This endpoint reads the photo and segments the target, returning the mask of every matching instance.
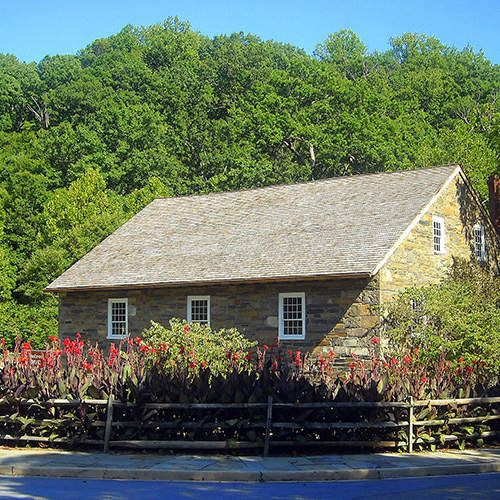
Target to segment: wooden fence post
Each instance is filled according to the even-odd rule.
[[[268,396],[267,416],[266,419],[265,437],[264,454],[263,452],[264,457],[267,457],[269,452],[269,445],[271,428],[272,418],[272,408],[273,400],[272,396]]]
[[[109,443],[111,435],[112,424],[113,418],[113,409],[114,397],[111,393],[108,400],[107,411],[107,416],[106,420],[105,433],[103,451],[105,453],[107,453],[109,449]]]
[[[409,399],[409,403],[408,424],[408,452],[412,454],[413,448],[413,433],[414,411],[414,400],[412,396],[410,396]]]

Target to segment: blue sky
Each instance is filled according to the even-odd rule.
[[[495,64],[500,64],[500,0],[244,0],[88,0],[84,2],[75,0],[0,0],[0,52],[14,54],[21,61],[39,61],[46,55],[73,54],[95,40],[119,32],[125,25],[146,26],[160,22],[171,16],[178,16],[181,21],[190,21],[193,29],[211,37],[241,31],[258,36],[262,39],[289,43],[312,53],[318,43],[323,42],[329,34],[344,29],[352,29],[371,50],[387,51],[390,37],[396,37],[406,32],[415,32],[438,38],[446,45],[461,49],[470,44],[477,51],[482,49],[486,57]]]

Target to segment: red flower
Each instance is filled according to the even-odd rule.
[[[375,345],[379,343],[380,342],[380,338],[376,338],[376,337],[371,340],[371,341],[373,345]]]
[[[134,342],[138,345],[140,344],[142,339],[139,337],[135,337],[134,340]]]
[[[189,325],[185,325],[184,330],[184,331],[186,334],[190,332],[190,327]]]
[[[270,348],[266,345],[264,345],[264,349],[267,350]]]
[[[459,362],[462,363],[464,359],[462,358],[464,357],[460,357]]]
[[[421,381],[423,384],[427,382],[428,380],[428,378],[427,377],[423,377],[421,380]]]

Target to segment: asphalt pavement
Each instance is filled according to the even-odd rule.
[[[102,479],[233,482],[240,481],[266,482],[271,481],[352,481],[395,478],[402,478],[500,472],[500,448],[487,448],[474,450],[402,453],[358,454],[282,457],[237,456],[223,455],[169,455],[133,453],[111,453],[64,451],[52,449],[26,448],[5,448],[0,450],[0,477],[48,477],[90,479]]]

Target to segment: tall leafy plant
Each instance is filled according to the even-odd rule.
[[[394,348],[398,348],[402,346],[410,350],[419,348],[422,356],[432,361],[437,361],[442,355],[456,365],[462,362],[485,364],[485,369],[497,372],[500,368],[500,359],[498,355],[500,348],[500,278],[484,267],[472,262],[456,260],[448,276],[439,284],[427,287],[412,288],[405,291],[386,307],[386,333]]]

